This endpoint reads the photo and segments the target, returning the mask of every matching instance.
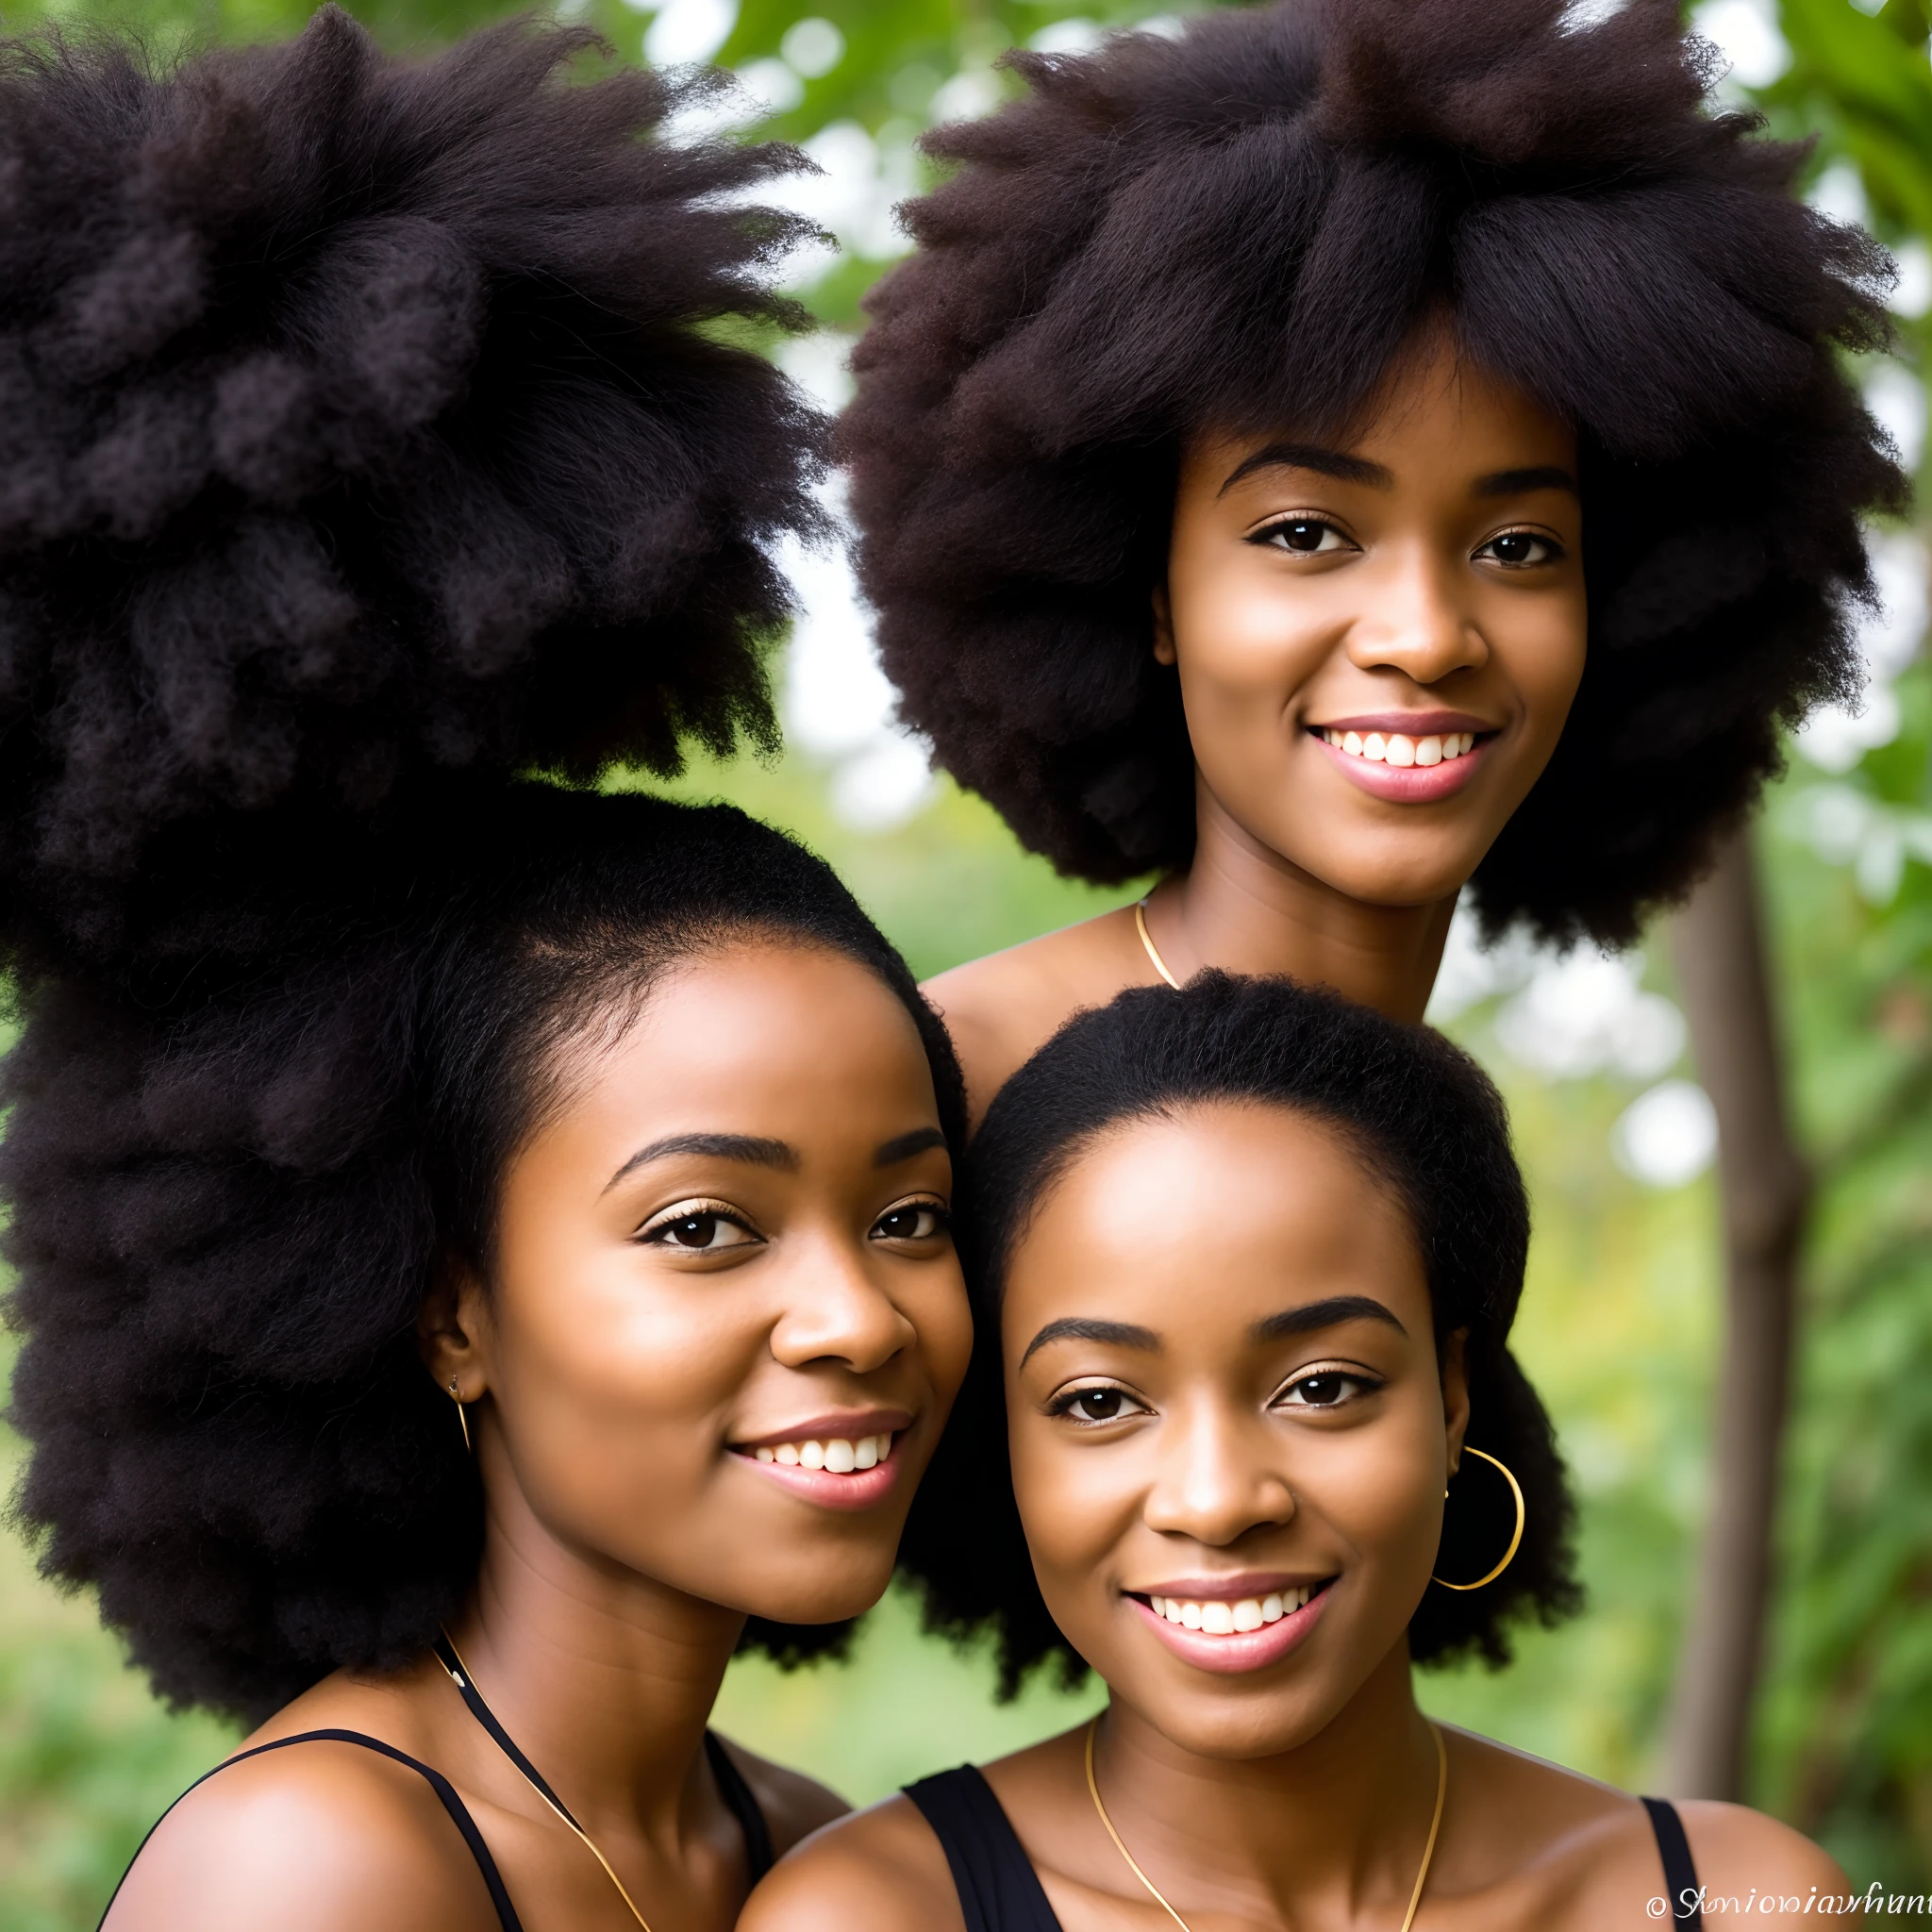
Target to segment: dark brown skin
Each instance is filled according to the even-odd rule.
[[[1402,1021],[1422,1019],[1458,892],[1551,758],[1583,671],[1587,620],[1574,431],[1525,396],[1457,363],[1444,335],[1422,336],[1346,448],[1323,455],[1286,438],[1204,436],[1186,453],[1177,486],[1167,582],[1156,597],[1155,656],[1176,667],[1196,765],[1197,851],[1191,870],[1157,887],[1146,916],[1157,947],[1180,981],[1208,966],[1321,983]],[[1127,908],[947,972],[930,984],[964,1060],[976,1117],[1002,1083],[1074,1011],[1157,978]],[[1425,803],[1376,797],[1347,774],[1362,766],[1325,745],[1311,728],[1367,715],[1407,714],[1426,727],[1430,714],[1455,714],[1479,735],[1471,778],[1452,796]]]
[[[654,989],[637,1023],[575,1046],[557,1100],[506,1174],[494,1279],[456,1274],[433,1296],[419,1327],[427,1372],[466,1402],[488,1507],[482,1571],[453,1640],[498,1717],[598,1844],[656,1932],[730,1927],[749,1887],[742,1839],[701,1755],[705,1724],[747,1614],[815,1623],[859,1613],[886,1589],[909,1500],[966,1368],[971,1321],[944,1216],[952,1180],[928,1068],[909,1018],[882,984],[842,956],[788,945],[746,943],[685,964]],[[308,1743],[226,1770],[179,1805],[138,1860],[108,1922],[111,1932],[492,1932],[498,1922],[470,1853],[424,1780],[358,1746]],[[636,1927],[611,1882],[488,1739],[433,1658],[388,1680],[337,1673],[277,1714],[247,1744],[323,1726],[367,1731],[443,1772],[473,1809],[528,1932]],[[745,1453],[831,1414],[860,1420],[896,1411],[898,1479],[872,1507],[841,1511],[802,1497]],[[783,1850],[846,1807],[824,1788],[737,1751]],[[764,1148],[670,1151],[630,1165],[641,1149],[688,1136],[744,1136]]]
[[[1122,1840],[1195,1932],[1397,1932],[1426,1841],[1436,1786],[1435,1747],[1412,1697],[1406,1629],[1430,1572],[1470,1411],[1457,1337],[1439,1361],[1424,1272],[1404,1212],[1328,1129],[1283,1109],[1219,1105],[1115,1130],[1082,1156],[1036,1213],[1009,1273],[1002,1319],[1015,1491],[1047,1607],[1112,1692],[1098,1736],[1098,1784]],[[1622,1792],[1463,1732],[1450,1732],[1444,1821],[1416,1923],[1417,1932],[1588,1932],[1648,1924],[1664,1878],[1641,1807]],[[898,1798],[828,1826],[780,1866],[753,1895],[740,1932],[884,1932],[964,1925],[939,1841],[908,1801]],[[985,1768],[1067,1932],[1173,1931],[1103,1831],[1085,1787],[1082,1728]],[[1321,1612],[1293,1649],[1246,1671],[1205,1669],[1162,1639],[1140,1598],[1270,1579],[1324,1587]],[[1700,1875],[1714,1892],[1846,1890],[1833,1861],[1785,1826],[1737,1807],[1699,1803],[1681,1807]],[[1360,1298],[1382,1314],[1315,1309],[1338,1297]],[[1066,1321],[1104,1332],[1052,1334]]]

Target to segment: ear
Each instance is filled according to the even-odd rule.
[[[442,1268],[420,1308],[416,1327],[418,1352],[441,1391],[465,1404],[478,1401],[490,1386],[487,1341],[489,1324],[487,1297],[474,1269],[453,1261]]]
[[[1446,1337],[1441,1352],[1441,1374],[1449,1467],[1453,1474],[1460,1459],[1471,1411],[1466,1360],[1467,1328],[1458,1328]]]
[[[1153,655],[1158,662],[1173,667],[1178,660],[1174,638],[1169,592],[1165,583],[1156,586],[1152,593],[1154,626]]]

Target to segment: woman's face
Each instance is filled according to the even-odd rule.
[[[1204,812],[1349,898],[1390,907],[1438,903],[1464,885],[1550,759],[1584,669],[1586,616],[1575,436],[1524,395],[1457,362],[1445,335],[1424,335],[1391,375],[1363,431],[1337,448],[1296,437],[1203,437],[1186,453],[1179,478],[1167,580],[1156,600],[1157,657],[1177,666]]]
[[[1008,1269],[1002,1317],[1014,1487],[1036,1572],[1053,1620],[1122,1700],[1184,1749],[1239,1758],[1290,1750],[1322,1731],[1399,1645],[1426,1585],[1440,1540],[1444,1489],[1467,1418],[1459,1343],[1439,1369],[1425,1274],[1405,1213],[1333,1130],[1283,1108],[1219,1104],[1114,1128],[1079,1158],[1037,1210]]]
[[[831,1622],[867,1608],[885,1589],[911,1496],[965,1372],[971,1320],[946,1219],[952,1178],[927,1062],[912,1021],[884,984],[842,955],[782,943],[746,943],[685,963],[656,985],[637,1024],[564,1068],[560,1101],[510,1164],[503,1184],[494,1280],[464,1290],[459,1318],[477,1348],[472,1395],[490,1394],[478,1445],[491,1510],[506,1481],[549,1535],[601,1567],[642,1574],[697,1598],[784,1622]]]

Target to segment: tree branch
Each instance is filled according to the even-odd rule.
[[[1725,1260],[1724,1331],[1711,1464],[1711,1501],[1666,1730],[1662,1782],[1675,1795],[1735,1799],[1741,1795],[1748,1728],[1762,1653],[1796,1293],[1797,1258],[1811,1197],[1810,1176],[1788,1129],[1783,1074],[1750,841],[1741,830],[1726,843],[1716,868],[1674,923],[1674,951],[1699,1076],[1716,1109]]]

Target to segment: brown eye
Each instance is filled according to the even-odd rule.
[[[685,1202],[668,1210],[643,1229],[639,1239],[646,1244],[691,1254],[712,1254],[758,1243],[760,1239],[734,1214],[708,1202]]]
[[[1363,1375],[1339,1371],[1326,1371],[1301,1377],[1288,1387],[1276,1400],[1279,1407],[1337,1407],[1381,1386]]]
[[[1132,1414],[1146,1412],[1144,1405],[1121,1389],[1102,1386],[1074,1391],[1056,1399],[1051,1406],[1051,1413],[1070,1420],[1076,1427],[1108,1424]]]
[[[946,1224],[945,1212],[934,1202],[916,1202],[903,1205],[890,1210],[874,1224],[872,1233],[873,1239],[899,1241],[929,1241],[944,1230]]]
[[[1529,532],[1505,532],[1485,544],[1483,552],[1506,566],[1522,567],[1550,561],[1561,554],[1557,545],[1547,539]]]
[[[1262,541],[1295,554],[1310,555],[1324,551],[1336,551],[1345,546],[1345,541],[1335,525],[1324,520],[1311,517],[1293,517],[1272,525],[1260,534]]]

